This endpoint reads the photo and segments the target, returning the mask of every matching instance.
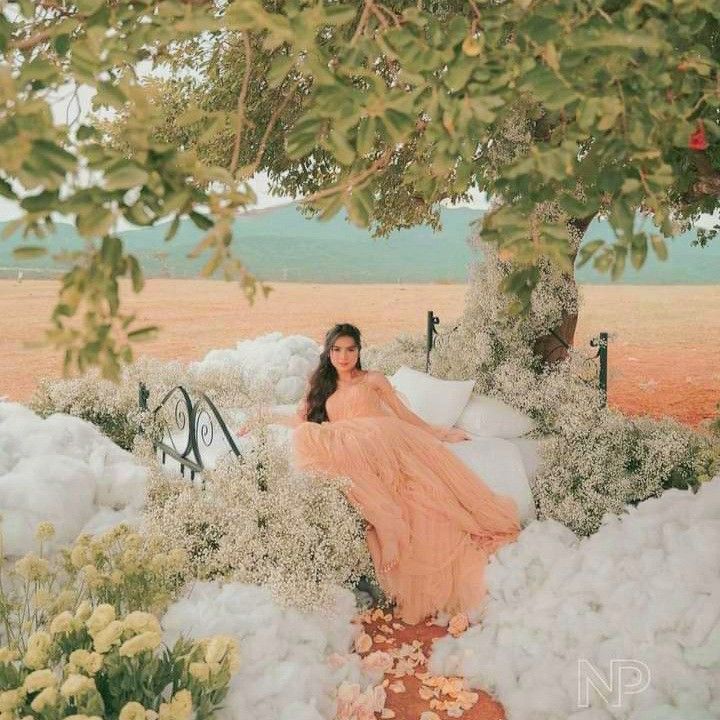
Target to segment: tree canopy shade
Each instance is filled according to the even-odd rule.
[[[256,171],[265,170],[279,191],[302,196],[309,210],[327,218],[344,207],[353,221],[383,234],[393,228],[436,219],[437,203],[483,189],[497,201],[483,220],[482,233],[515,265],[507,286],[525,302],[538,276],[537,261],[547,257],[571,274],[577,253],[577,237],[597,213],[606,214],[616,233],[615,243],[589,242],[581,249],[579,258],[619,277],[628,259],[640,268],[650,249],[663,258],[667,253],[662,237],[635,231],[636,211],[650,213],[664,236],[673,234],[674,226],[716,209],[720,195],[720,5],[714,0],[509,0],[348,2],[320,1],[86,0],[4,3],[0,33],[5,62],[0,70],[1,194],[20,199],[26,214],[15,223],[28,236],[43,237],[51,226],[50,211],[69,213],[89,245],[65,276],[49,339],[65,348],[67,365],[100,364],[108,375],[132,356],[131,341],[147,332],[120,311],[117,279],[129,273],[137,290],[142,286],[141,268],[113,232],[119,217],[144,226],[172,217],[169,239],[186,213],[207,233],[194,252],[209,254],[204,273],[240,277],[251,296],[256,283],[230,251],[232,218],[255,200],[249,182]],[[49,92],[70,82],[95,87],[94,107],[113,109],[115,120],[64,124],[52,119]],[[166,81],[137,76],[138,62],[179,72]],[[21,253],[42,253],[42,242],[29,239]]]

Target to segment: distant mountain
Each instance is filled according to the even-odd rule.
[[[339,282],[464,282],[475,255],[467,243],[472,223],[481,217],[482,211],[468,208],[444,208],[441,213],[442,230],[436,233],[425,225],[395,232],[388,239],[373,239],[368,232],[350,224],[342,213],[325,222],[302,216],[293,204],[248,213],[234,221],[234,251],[256,275],[270,281]],[[670,259],[665,263],[658,261],[651,251],[643,269],[635,271],[629,264],[620,282],[624,284],[714,284],[720,282],[720,242],[701,249],[690,245],[696,234],[692,230],[669,242]],[[169,224],[121,232],[126,247],[140,258],[148,276],[195,277],[206,259],[189,260],[187,254],[204,234],[189,220],[183,220],[173,241],[166,243],[162,240]],[[61,267],[48,257],[17,263],[11,250],[21,242],[17,234],[0,243],[0,275],[14,277],[21,266],[27,277],[52,274]],[[51,253],[81,248],[84,242],[70,225],[58,223],[56,235],[46,241]],[[585,283],[609,283],[610,279],[587,266],[578,270],[578,281]],[[613,234],[607,223],[595,221],[586,233],[586,241],[600,237],[610,240]]]

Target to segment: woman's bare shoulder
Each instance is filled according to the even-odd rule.
[[[369,384],[374,385],[377,387],[383,387],[390,383],[382,372],[378,371],[371,370],[366,373],[366,380]]]

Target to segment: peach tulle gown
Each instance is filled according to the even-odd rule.
[[[451,614],[476,608],[483,604],[486,592],[484,574],[489,554],[519,535],[520,525],[517,506],[513,498],[496,494],[441,442],[449,429],[429,425],[405,406],[382,373],[366,373],[339,386],[326,402],[329,423],[302,422],[294,429],[293,440],[296,465],[301,469],[349,477],[352,482],[345,494],[368,522],[367,541],[380,584],[386,595],[395,601],[398,615],[412,625],[442,609]],[[306,408],[302,400],[297,413],[304,421]],[[385,563],[395,565],[385,573],[382,568]]]

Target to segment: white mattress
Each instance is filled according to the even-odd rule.
[[[528,462],[533,459],[531,446],[524,443],[525,447],[522,452],[516,441],[478,436],[472,436],[471,440],[446,445],[496,493],[512,497],[517,503],[521,521],[524,525],[536,518],[535,506],[530,487],[529,477],[523,456],[523,452],[527,453]]]

